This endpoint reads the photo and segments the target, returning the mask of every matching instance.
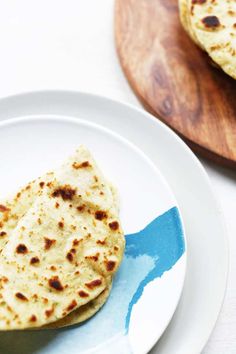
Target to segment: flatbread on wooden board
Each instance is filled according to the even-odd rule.
[[[180,0],[180,12],[183,25],[186,30],[194,41],[203,49],[208,53],[212,60],[228,74],[234,78],[236,78],[236,2],[233,0],[219,0],[215,1],[209,0],[186,0]]]
[[[5,233],[2,237],[6,242],[1,253],[0,273],[1,277],[0,329],[15,329],[41,326],[61,319],[77,308],[86,304],[97,297],[109,286],[109,279],[117,269],[122,259],[124,248],[124,236],[120,226],[116,208],[114,205],[112,192],[88,151],[82,146],[73,157],[69,159],[63,167],[52,174],[51,179],[39,182],[41,190],[38,194],[36,200],[19,220],[8,236],[6,229],[10,231],[9,222],[11,210],[2,204],[1,209],[3,216],[0,232]]]

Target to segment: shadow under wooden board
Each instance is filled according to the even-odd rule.
[[[178,0],[116,0],[115,13],[115,26],[116,44],[122,67],[134,91],[146,108],[175,130],[195,151],[216,162],[234,168],[236,167],[236,81],[232,79],[223,72],[210,64],[208,56],[193,43],[181,27],[178,14]]]

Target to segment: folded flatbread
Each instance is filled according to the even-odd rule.
[[[111,277],[118,268],[122,258],[125,243],[118,216],[117,203],[114,202],[114,192],[101,173],[87,149],[81,147],[61,168],[31,183],[18,193],[12,200],[0,205],[0,246],[1,250],[0,259],[0,329],[17,329],[43,326],[53,322],[58,321],[54,326],[66,325],[79,322],[93,314],[103,303],[108,296],[111,283]],[[78,308],[79,314],[75,314]]]

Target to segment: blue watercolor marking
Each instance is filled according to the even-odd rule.
[[[98,345],[102,346],[100,352],[105,354],[106,342],[114,338],[114,342],[113,346],[118,348],[117,337],[120,338],[123,348],[121,352],[130,353],[127,333],[133,306],[136,304],[141,296],[146,285],[153,280],[172,268],[184,252],[185,248],[183,233],[177,208],[174,207],[162,215],[157,218],[141,231],[126,236],[126,249],[123,261],[119,270],[115,277],[112,290],[107,302],[97,314],[83,324],[63,329],[51,331],[36,331],[10,332],[0,333],[0,352],[7,354],[18,354],[20,346],[22,353],[53,354],[75,354],[83,352]]]
[[[135,258],[143,254],[150,256],[154,262],[154,267],[140,283],[129,305],[125,326],[127,332],[129,326],[130,318],[133,306],[137,303],[142,294],[144,289],[147,284],[158,277],[162,276],[164,272],[171,269],[185,251],[185,246],[182,227],[178,210],[177,208],[172,208],[167,212],[154,220],[144,229],[137,233],[126,236],[126,249],[125,256]]]

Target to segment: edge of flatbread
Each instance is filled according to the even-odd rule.
[[[110,282],[110,283],[104,291],[96,298],[85,305],[82,306],[75,310],[65,317],[58,321],[52,323],[46,326],[35,328],[36,330],[47,329],[56,329],[73,325],[79,324],[87,320],[96,314],[105,304],[110,294],[112,287],[112,282]]]

